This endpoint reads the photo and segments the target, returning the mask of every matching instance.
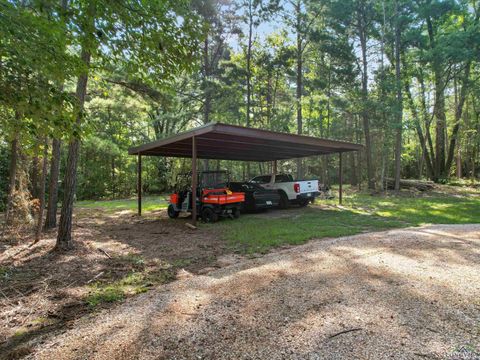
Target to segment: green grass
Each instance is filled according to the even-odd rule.
[[[126,211],[124,210],[133,211],[137,211],[137,201],[136,197],[131,199],[111,200],[100,200],[96,201],[88,200],[77,201],[76,206],[80,208],[90,208],[101,209],[108,212]],[[156,196],[151,196],[143,197],[142,202],[142,210],[147,212],[150,211],[167,208],[168,204],[163,195]]]
[[[411,226],[415,226],[427,224],[455,224],[480,223],[480,196],[475,193],[460,195],[451,195],[445,194],[425,195],[420,197],[394,196],[373,196],[363,193],[359,194],[353,194],[345,198],[344,205],[349,208],[356,209],[363,209],[374,215],[390,219],[396,219],[404,222]]]
[[[226,220],[220,223],[224,236],[235,249],[244,253],[265,253],[272,247],[284,245],[294,245],[301,244],[313,238],[338,237],[356,234],[362,232],[406,226],[402,221],[386,218],[355,210],[342,210],[334,208],[326,210],[321,210],[314,208],[305,208],[299,213],[293,210],[291,217],[271,218],[255,215],[242,215],[240,219],[235,221]]]
[[[337,200],[316,200],[320,204],[331,205],[323,209],[312,207],[292,212],[285,217],[268,217],[256,215],[243,215],[239,220],[233,221],[226,220],[213,225],[202,225],[219,228],[225,238],[235,250],[245,253],[267,252],[270,248],[287,244],[301,244],[313,238],[338,237],[369,231],[382,230],[399,227],[416,226],[427,224],[456,224],[480,222],[480,189],[462,183],[461,186],[443,186],[435,193],[416,195],[409,193],[403,193],[399,196],[389,195],[371,195],[364,192],[357,192],[346,187],[342,209],[337,208]],[[125,200],[97,201],[79,201],[76,205],[82,208],[98,208],[108,212],[113,212],[125,210],[136,211],[137,202],[135,198]],[[148,196],[143,199],[143,208],[144,212],[166,208],[168,204],[162,196]],[[106,299],[119,297],[118,292],[111,289],[103,291]]]
[[[413,197],[406,194],[399,196],[374,196],[364,193],[346,192],[342,209],[337,207],[337,200],[317,200],[317,203],[331,205],[325,208],[311,207],[299,210],[290,209],[291,215],[285,212],[286,217],[269,218],[257,215],[242,215],[240,219],[235,221],[226,220],[214,225],[220,227],[224,237],[235,250],[248,254],[267,252],[270,248],[287,244],[295,245],[300,244],[314,238],[337,237],[351,235],[363,232],[429,224],[453,224],[480,223],[480,194],[474,191],[470,193],[462,192],[462,195],[436,194],[418,197]]]

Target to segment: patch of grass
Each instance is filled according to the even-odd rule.
[[[49,319],[45,317],[39,317],[31,321],[31,324],[37,325],[38,324],[44,324],[49,322]]]
[[[101,209],[108,212],[126,211],[124,210],[132,211],[136,211],[137,207],[137,201],[136,197],[131,199],[111,200],[97,200],[99,201],[87,200],[77,201],[76,206],[80,208],[88,208]],[[142,198],[142,210],[145,212],[163,209],[168,207],[168,202],[163,198],[165,197],[160,195],[158,196],[147,196]]]
[[[28,329],[25,328],[25,327],[21,327],[19,328],[14,332],[13,336],[16,337],[22,337],[28,333]]]
[[[418,197],[406,196],[373,196],[363,193],[355,193],[346,196],[344,202],[345,206],[352,209],[368,209],[370,213],[384,218],[400,220],[412,226],[417,226],[427,224],[457,224],[476,223],[480,222],[480,197],[475,194],[465,194],[457,195],[443,194],[423,195]]]
[[[470,344],[464,344],[466,345],[457,346],[449,355],[448,359],[477,359],[480,355],[480,351],[474,345]]]
[[[102,304],[116,302],[122,300],[128,296],[139,294],[148,291],[149,288],[157,284],[166,283],[174,278],[173,272],[168,270],[160,270],[162,271],[146,272],[132,272],[117,281],[106,283],[95,283],[90,286],[91,288],[90,292],[86,298],[86,303],[91,307],[95,307]]]
[[[480,223],[480,197],[476,191],[469,192],[465,190],[458,194],[446,193],[423,194],[419,196],[408,193],[403,193],[397,196],[392,195],[382,196],[351,191],[347,189],[344,198],[342,210],[337,207],[337,200],[317,200],[317,203],[331,205],[325,208],[311,207],[296,211],[292,209],[290,217],[286,212],[286,217],[272,218],[256,215],[243,215],[237,221],[224,221],[210,226],[218,226],[222,232],[224,237],[236,250],[247,254],[267,252],[271,248],[287,244],[292,245],[301,244],[313,238],[337,237],[357,234],[363,232],[429,224],[457,224]]]
[[[192,262],[192,260],[190,259],[176,259],[171,262],[171,266],[175,267],[176,268],[180,268],[185,267],[191,264]]]
[[[11,274],[11,272],[10,268],[4,266],[0,266],[0,280],[9,278]]]
[[[323,210],[316,208],[305,208],[301,213],[293,212],[291,217],[273,218],[267,218],[254,215],[245,215],[236,221],[219,223],[223,231],[224,236],[235,249],[244,253],[265,253],[272,247],[280,246],[285,244],[294,245],[301,244],[313,238],[336,237],[351,235],[362,232],[406,226],[403,222],[393,219],[388,219],[373,215],[364,212],[351,210],[342,210],[334,208]]]
[[[119,260],[117,261],[128,263],[133,265],[136,267],[143,267],[145,264],[145,260],[141,255],[133,253],[127,253],[129,254],[119,256],[117,259]]]

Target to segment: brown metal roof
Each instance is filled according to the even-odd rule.
[[[335,153],[361,150],[364,146],[357,144],[312,137],[237,126],[218,123],[212,123],[163,139],[128,149],[130,154],[138,154],[150,156],[159,156],[192,158],[192,137],[195,137],[197,146],[197,157],[205,159],[240,160],[251,161],[266,161],[305,157],[316,155],[322,155]]]

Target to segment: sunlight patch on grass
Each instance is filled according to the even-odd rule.
[[[454,195],[436,194],[409,195],[395,196],[390,194],[386,196],[357,192],[345,192],[343,205],[341,209],[337,207],[337,200],[317,200],[317,204],[330,205],[326,208],[311,207],[303,209],[299,212],[292,209],[292,217],[271,218],[255,215],[242,215],[238,221],[226,221],[218,224],[224,237],[235,250],[244,253],[266,252],[272,247],[301,244],[313,238],[337,237],[357,234],[363,232],[429,224],[457,224],[480,223],[480,198],[475,196],[460,198]]]

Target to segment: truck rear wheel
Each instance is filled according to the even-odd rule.
[[[279,207],[281,209],[286,209],[288,207],[289,203],[288,197],[287,196],[284,192],[280,192],[280,196]]]
[[[208,223],[213,223],[217,221],[218,219],[218,214],[217,214],[209,207],[202,209],[201,215],[203,222]]]
[[[177,218],[179,216],[179,212],[175,210],[174,206],[171,203],[168,207],[167,212],[169,217],[173,219]]]

